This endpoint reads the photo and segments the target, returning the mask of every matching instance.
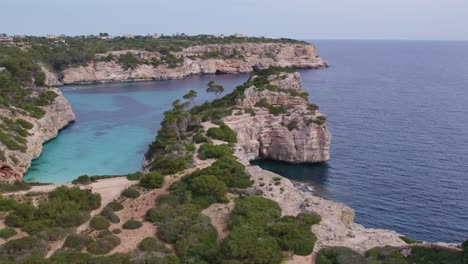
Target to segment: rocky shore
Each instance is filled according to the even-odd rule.
[[[26,137],[26,151],[24,152],[17,150],[10,150],[0,143],[0,149],[4,154],[6,159],[4,162],[0,162],[0,182],[6,182],[11,183],[15,181],[21,181],[24,175],[30,166],[32,160],[36,158],[41,154],[44,143],[56,137],[59,131],[65,127],[71,122],[74,121],[75,117],[70,105],[59,89],[55,88],[50,88],[58,95],[50,105],[43,107],[45,114],[42,118],[38,119],[23,115],[17,114],[15,115],[9,111],[0,109],[0,116],[12,118],[21,118],[32,124],[34,126],[28,131],[30,135]]]
[[[311,109],[306,97],[302,96],[304,92],[299,73],[292,73],[269,77],[271,85],[278,87],[279,92],[253,86],[246,89],[243,98],[238,103],[238,107],[245,109],[252,109],[256,115],[248,114],[231,116],[225,119],[226,124],[230,126],[237,134],[239,140],[236,149],[238,156],[243,162],[260,158],[278,160],[293,163],[314,163],[329,160],[330,156],[330,146],[331,136],[325,124],[316,124],[317,117],[322,116],[317,109]],[[261,100],[273,107],[283,107],[287,112],[283,114],[275,115],[263,107],[256,107]]]
[[[277,66],[300,68],[319,68],[329,66],[326,62],[316,55],[315,46],[310,44],[294,43],[244,43],[240,44],[228,44],[224,45],[216,44],[191,46],[173,54],[184,62],[176,68],[163,64],[158,66],[142,64],[133,69],[126,69],[120,64],[114,61],[101,61],[91,62],[87,65],[66,69],[58,73],[53,72],[41,65],[42,70],[45,75],[45,84],[49,86],[59,86],[65,84],[84,84],[152,80],[178,79],[197,74],[234,73],[246,73],[258,68],[265,68],[272,65]],[[44,108],[46,115],[38,120],[25,116],[26,120],[34,125],[27,139],[27,148],[25,152],[9,150],[0,143],[0,149],[4,152],[6,160],[0,163],[0,181],[9,183],[22,179],[30,165],[32,160],[38,157],[42,150],[42,144],[57,136],[58,131],[73,121],[75,117],[70,106],[59,89],[52,89],[59,95],[52,104]],[[120,50],[96,55],[97,58],[104,57],[109,55],[118,56],[129,52],[141,60],[158,59],[162,57],[162,53],[137,50]],[[13,116],[9,111],[0,109],[0,115],[9,117]],[[219,54],[220,58],[207,58],[206,54],[214,54]]]
[[[178,66],[140,64],[133,69],[126,69],[120,64],[114,61],[103,61],[91,62],[87,65],[66,69],[57,74],[47,74],[49,84],[77,84],[100,83],[131,81],[177,79],[181,79],[190,75],[224,73],[243,73],[250,72],[255,68],[265,68],[269,66],[277,66],[299,68],[320,68],[328,66],[327,62],[321,59],[316,53],[315,46],[310,44],[280,43],[245,43],[241,44],[215,44],[195,46],[183,49],[182,51],[172,53],[175,57],[184,61]],[[103,54],[98,54],[97,57],[105,57],[110,54],[117,56],[130,52],[138,59],[143,60],[160,59],[163,55],[158,52],[151,52],[139,50],[124,50],[110,52]],[[219,56],[211,58],[206,54],[219,54]]]
[[[313,256],[322,248],[333,246],[347,247],[361,253],[375,247],[390,246],[399,247],[407,244],[399,237],[403,235],[390,230],[368,229],[354,222],[354,210],[349,207],[339,203],[323,199],[305,191],[299,190],[290,180],[272,172],[264,170],[257,166],[250,166],[249,161],[260,158],[270,159],[295,163],[310,163],[326,161],[330,156],[329,152],[331,137],[325,124],[318,124],[313,122],[317,117],[322,115],[317,111],[311,111],[307,99],[289,94],[287,90],[293,90],[299,93],[303,92],[299,73],[290,73],[269,77],[271,84],[278,86],[282,91],[259,90],[255,85],[245,90],[243,99],[238,102],[238,107],[243,110],[251,108],[255,111],[255,115],[248,114],[228,116],[222,120],[237,133],[237,143],[235,149],[235,155],[247,168],[253,182],[250,192],[254,194],[259,194],[278,203],[281,207],[284,215],[290,215],[294,216],[301,212],[317,213],[321,218],[321,223],[313,226],[312,230],[318,239],[312,255],[308,256],[295,256],[288,262],[293,263],[311,263]],[[262,99],[273,105],[280,105],[286,108],[287,112],[275,116],[262,107],[256,107]],[[286,126],[294,121],[297,126],[291,129]]]

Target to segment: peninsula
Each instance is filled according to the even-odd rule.
[[[427,243],[414,240],[390,230],[370,229],[354,222],[354,211],[345,205],[318,197],[299,189],[289,179],[249,164],[254,159],[269,159],[294,163],[315,163],[329,160],[331,137],[327,127],[327,119],[316,104],[309,102],[309,96],[303,89],[300,75],[292,68],[316,68],[328,65],[315,54],[313,45],[291,40],[275,40],[233,37],[229,39],[180,36],[173,39],[155,39],[151,37],[110,40],[79,38],[46,39],[33,37],[20,39],[3,48],[0,60],[1,107],[0,174],[3,183],[16,183],[0,197],[0,263],[278,263],[464,263],[468,257],[468,244]],[[42,144],[75,118],[67,101],[53,85],[76,83],[91,83],[182,78],[190,74],[252,72],[248,80],[232,92],[213,101],[198,105],[192,103],[197,91],[192,91],[173,103],[165,113],[159,131],[144,156],[141,171],[122,177],[95,177],[83,176],[64,186],[43,185],[29,187],[19,182],[30,163],[40,153]],[[90,55],[73,53],[81,48],[100,51],[82,61],[76,60],[53,63],[39,52],[44,45],[51,48],[41,52],[61,58],[61,53],[79,57]],[[222,93],[222,87],[211,82],[208,89]],[[111,48],[99,47],[106,42]]]

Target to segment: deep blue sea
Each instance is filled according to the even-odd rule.
[[[268,161],[258,162],[264,167],[293,179],[313,184],[318,195],[347,204],[356,210],[356,221],[368,227],[392,229],[414,238],[429,241],[457,242],[468,238],[468,42],[394,41],[321,41],[312,41],[317,45],[319,54],[331,64],[330,68],[318,70],[301,70],[303,82],[312,102],[316,102],[327,117],[328,126],[332,134],[331,158],[330,162],[313,165],[295,165]],[[184,80],[85,86],[67,86],[63,88],[64,95],[68,98],[77,116],[76,122],[61,132],[59,136],[46,144],[42,155],[34,162],[25,179],[46,182],[67,182],[83,174],[122,174],[138,170],[147,145],[152,141],[162,118],[162,113],[170,107],[171,102],[192,88],[199,92],[198,102],[213,99],[204,92],[206,83],[212,79],[222,84],[229,90],[246,81],[247,75],[192,76]]]

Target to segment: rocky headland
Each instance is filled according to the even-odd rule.
[[[318,117],[323,116],[316,106],[311,107],[306,97],[300,95],[303,91],[299,73],[283,73],[268,76],[268,84],[279,88],[262,89],[253,85],[245,89],[244,95],[237,103],[240,112],[224,118],[224,123],[237,132],[237,142],[234,155],[246,166],[247,171],[254,183],[250,192],[254,194],[258,194],[275,201],[281,206],[284,215],[290,215],[294,216],[302,212],[315,213],[321,217],[321,222],[312,229],[318,240],[314,248],[314,255],[322,248],[336,246],[347,247],[361,253],[375,247],[391,246],[398,247],[407,244],[399,237],[403,235],[390,230],[368,229],[354,222],[354,210],[349,207],[339,203],[323,199],[308,192],[298,190],[290,180],[272,172],[264,170],[257,166],[250,166],[249,162],[254,159],[263,158],[295,163],[312,163],[326,161],[331,157],[329,152],[331,137],[325,122],[317,122]],[[310,263],[313,255],[309,256],[294,256],[289,263]],[[272,107],[284,107],[285,111],[277,115],[270,113]],[[269,104],[258,104],[262,101]],[[280,178],[281,185],[277,183]]]
[[[24,149],[18,150],[10,149],[4,144],[0,142],[0,150],[3,154],[5,159],[0,162],[0,182],[4,182],[11,183],[17,181],[21,181],[24,175],[30,166],[32,160],[38,157],[42,151],[43,144],[49,140],[56,137],[59,131],[65,127],[76,118],[67,100],[57,88],[45,89],[51,91],[57,94],[54,100],[49,104],[41,108],[44,112],[43,116],[39,118],[32,117],[19,111],[12,111],[4,109],[0,109],[0,116],[12,120],[25,120],[33,126],[27,132],[24,138]],[[6,125],[5,120],[2,124]]]
[[[271,66],[278,66],[300,68],[313,68],[328,67],[327,63],[317,56],[314,45],[303,43],[245,43],[197,45],[185,48],[181,51],[166,54],[141,50],[119,50],[95,55],[95,59],[82,66],[70,67],[58,72],[51,70],[43,64],[39,64],[44,77],[44,84],[49,87],[67,84],[84,84],[152,80],[178,79],[197,74],[232,73],[244,73]],[[0,181],[9,183],[22,179],[30,165],[32,160],[38,157],[42,150],[42,144],[56,136],[58,131],[74,120],[74,115],[70,106],[58,89],[51,89],[59,95],[49,106],[40,107],[45,111],[45,115],[38,119],[27,115],[18,116],[9,109],[0,109],[0,115],[6,117],[23,118],[34,125],[26,138],[25,150],[10,149],[0,141],[0,151],[4,152],[0,165]],[[129,55],[136,61],[132,67],[126,67],[117,58],[123,55]],[[168,57],[177,62],[164,60]],[[47,88],[37,88],[42,91]],[[115,59],[103,59],[110,57]]]
[[[237,133],[238,142],[236,148],[237,157],[244,162],[260,158],[276,160],[294,163],[315,163],[330,160],[330,146],[331,136],[326,125],[319,120],[325,117],[318,112],[318,107],[308,102],[307,95],[303,89],[299,73],[285,73],[268,77],[268,84],[263,87],[249,86],[244,92],[244,96],[237,102],[237,106],[244,110],[243,114],[227,117],[223,120]],[[276,108],[284,113],[272,113]]]
[[[321,59],[316,53],[315,45],[303,43],[238,43],[234,44],[214,44],[193,46],[186,48],[181,51],[171,53],[173,60],[177,60],[177,63],[170,64],[166,63],[157,64],[145,63],[153,60],[158,61],[162,60],[165,55],[159,52],[152,52],[140,50],[131,50],[113,51],[96,55],[97,58],[105,58],[110,55],[116,57],[129,53],[141,62],[132,68],[128,68],[114,60],[110,61],[101,61],[91,62],[85,66],[68,68],[55,75],[48,75],[49,83],[75,84],[98,83],[151,80],[180,79],[190,75],[222,73],[245,73],[250,72],[255,68],[263,68],[271,66],[277,66],[299,68],[319,68],[328,66],[327,62]]]

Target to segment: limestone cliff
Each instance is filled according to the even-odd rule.
[[[126,69],[114,60],[92,62],[86,66],[66,69],[56,76],[47,75],[47,79],[54,83],[57,78],[64,84],[120,82],[122,81],[145,80],[179,79],[191,75],[217,73],[241,73],[250,72],[255,68],[265,68],[272,65],[277,66],[300,68],[317,68],[329,66],[326,62],[316,55],[315,46],[303,43],[244,43],[242,44],[213,44],[188,47],[179,52],[172,53],[175,57],[182,61],[180,64],[170,66],[166,64],[156,65],[143,63],[132,69]],[[158,52],[152,52],[136,50],[125,50],[96,55],[99,59],[111,54],[115,57],[129,52],[142,61],[158,60],[164,56]]]
[[[33,118],[26,115],[20,115],[19,112],[14,114],[9,111],[4,109],[0,109],[0,116],[10,118],[20,118],[25,120],[32,124],[32,128],[28,130],[29,135],[26,138],[26,151],[24,152],[17,150],[9,150],[4,144],[0,143],[0,149],[3,154],[5,159],[0,164],[0,182],[12,182],[22,180],[24,174],[30,166],[32,160],[38,157],[42,150],[42,144],[57,136],[59,130],[66,126],[76,118],[67,100],[57,88],[50,88],[58,95],[51,104],[43,108],[45,114],[42,118],[38,119]]]
[[[242,110],[237,114],[224,119],[225,123],[237,132],[238,143],[236,150],[241,158],[245,161],[263,158],[284,161],[294,163],[313,163],[325,161],[331,157],[329,152],[331,136],[325,124],[317,121],[321,115],[317,109],[308,104],[307,95],[303,91],[299,73],[281,73],[283,74],[269,76],[266,88],[251,86],[244,91],[244,97],[237,102],[237,106]],[[279,114],[275,113],[275,108],[285,112]]]
[[[406,244],[400,237],[401,235],[393,231],[377,229],[368,229],[354,222],[354,210],[349,207],[339,203],[323,199],[312,194],[298,189],[293,182],[277,174],[264,170],[257,166],[250,166],[249,161],[259,158],[265,158],[289,162],[302,163],[311,163],[325,161],[330,158],[329,148],[331,137],[325,123],[316,121],[321,116],[316,106],[311,107],[303,93],[300,77],[299,73],[283,73],[268,76],[267,81],[263,81],[263,87],[253,85],[245,89],[243,97],[237,102],[238,112],[222,120],[237,133],[237,143],[235,147],[235,156],[245,165],[253,183],[250,192],[276,201],[281,207],[284,215],[296,215],[301,212],[308,212],[318,214],[321,218],[320,224],[313,226],[312,230],[318,239],[312,255],[306,256],[293,256],[287,263],[312,263],[315,254],[322,248],[332,246],[345,246],[362,253],[374,247],[391,246],[402,246]],[[275,107],[284,107],[284,113],[275,115],[269,112]],[[255,78],[262,78],[254,76],[249,82],[255,84]]]

